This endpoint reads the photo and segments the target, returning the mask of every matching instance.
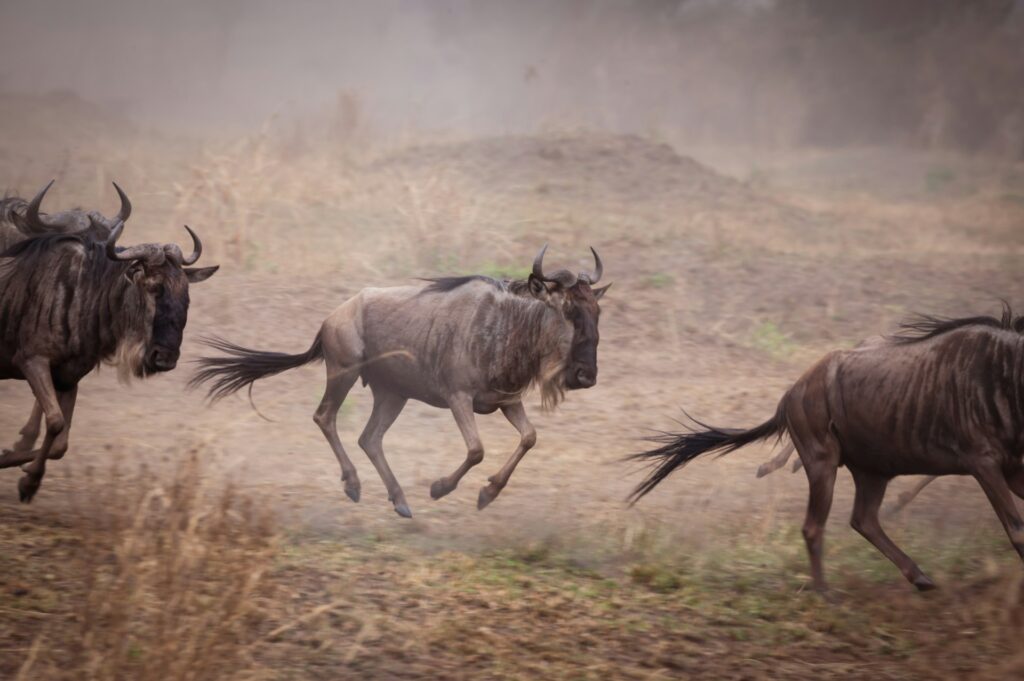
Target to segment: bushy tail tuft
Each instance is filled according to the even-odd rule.
[[[714,452],[724,455],[756,441],[784,431],[782,415],[778,413],[770,420],[750,430],[716,428],[690,418],[696,428],[687,426],[687,433],[668,433],[652,438],[651,441],[663,443],[659,448],[629,456],[627,460],[649,462],[655,469],[634,489],[629,498],[631,503],[637,502],[673,472],[701,455]]]
[[[198,360],[199,368],[188,383],[191,388],[213,381],[207,395],[214,401],[238,391],[259,379],[323,359],[322,337],[318,334],[310,348],[305,353],[291,354],[254,350],[242,347],[218,337],[203,338],[200,342],[227,355],[219,357],[202,357]]]

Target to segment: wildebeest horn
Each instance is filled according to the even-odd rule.
[[[544,256],[549,244],[545,244],[540,251],[533,262],[532,273],[534,277],[543,281],[546,279],[543,273],[542,264]]]
[[[113,227],[105,245],[108,258],[117,261],[123,261],[146,260],[151,263],[159,264],[165,256],[163,250],[155,244],[143,244],[126,248],[120,251],[116,250],[116,243],[124,228],[124,222],[119,220]]]
[[[185,228],[192,237],[194,248],[193,252],[187,260],[183,255],[180,247],[175,244],[166,244],[164,247],[164,252],[172,261],[181,266],[190,265],[194,264],[199,258],[202,252],[202,243],[196,234],[185,224]]]
[[[30,227],[37,229],[45,229],[49,227],[48,223],[44,221],[40,215],[40,210],[42,199],[55,181],[51,180],[44,188],[41,189],[29,203],[26,209],[26,218]]]
[[[595,260],[595,271],[592,273],[581,272],[579,276],[580,280],[588,284],[596,284],[600,279],[603,273],[603,265],[600,257],[596,250],[592,247],[590,247]]]
[[[130,217],[132,209],[131,203],[126,195],[116,182],[112,182],[113,185],[119,196],[121,203],[120,209],[115,219],[123,223]]]
[[[196,263],[201,255],[202,251],[202,242],[196,233],[187,225],[184,226],[193,240],[194,250],[192,254],[187,258],[183,259],[182,264],[185,265],[192,265]]]

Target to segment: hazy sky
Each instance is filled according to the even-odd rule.
[[[884,0],[805,5],[822,11],[772,12],[772,0],[165,0],[0,0],[0,90],[37,93],[65,89],[120,110],[136,120],[182,129],[253,128],[276,114],[327,111],[347,92],[373,130],[440,129],[490,133],[583,125],[616,131],[657,135],[666,128],[694,139],[714,138],[753,143],[935,141],[993,147],[1020,138],[1024,103],[1019,95],[1024,66],[1020,33],[962,32],[971,19],[953,0],[888,3]],[[921,40],[921,25],[941,27],[939,40]],[[966,130],[996,130],[993,140],[976,142]]]
[[[531,112],[530,98],[543,98],[554,116],[572,97],[559,102],[558,91],[573,84],[548,82],[561,60],[587,60],[588,45],[571,39],[571,24],[592,22],[607,3],[561,2],[472,2],[391,0],[332,2],[328,0],[183,2],[150,2],[135,0],[5,0],[0,7],[0,87],[22,91],[73,90],[145,118],[187,124],[235,122],[245,125],[257,124],[275,111],[318,107],[335,100],[340,89],[357,93],[376,117],[389,124],[422,123],[453,126],[502,125],[503,112],[519,117]],[[597,58],[591,77],[601,69]]]

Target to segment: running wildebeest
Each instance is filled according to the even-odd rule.
[[[795,446],[791,441],[775,456],[770,460],[760,465],[755,476],[761,478],[785,466],[795,451]],[[898,496],[896,504],[886,511],[886,515],[892,515],[899,512],[921,493],[925,487],[935,480],[937,476],[929,476],[918,482],[911,490],[902,493]],[[855,347],[860,348],[876,345],[884,344],[885,338],[881,336],[874,336],[863,341]],[[792,466],[792,472],[796,474],[802,467],[802,462],[799,456]]]
[[[0,379],[27,380],[37,402],[18,442],[0,456],[0,469],[25,464],[18,484],[20,500],[29,503],[41,484],[47,459],[58,459],[65,455],[79,381],[103,361],[115,362],[122,377],[141,377],[176,367],[189,301],[189,285],[209,278],[218,268],[191,268],[203,250],[198,236],[186,227],[194,242],[194,252],[186,258],[175,244],[144,244],[123,248],[116,245],[132,210],[128,198],[115,183],[122,204],[118,215],[108,219],[96,212],[70,211],[50,216],[40,213],[41,202],[52,182],[28,202],[16,197],[0,200],[0,219],[10,224],[4,227],[5,250],[0,256]],[[41,448],[32,450],[39,433],[40,414],[45,418],[45,436]]]
[[[465,460],[453,473],[432,483],[430,494],[436,500],[453,491],[469,469],[482,461],[485,452],[475,425],[474,413],[487,414],[499,409],[520,434],[520,442],[509,460],[478,494],[478,509],[483,509],[500,494],[521,458],[535,445],[536,433],[523,407],[523,394],[533,385],[538,386],[545,405],[555,406],[567,390],[588,388],[596,384],[599,300],[608,288],[590,288],[602,278],[602,262],[594,250],[595,272],[575,275],[563,269],[546,276],[542,266],[546,245],[539,253],[527,280],[500,281],[484,276],[435,278],[426,285],[364,289],[336,309],[324,322],[308,351],[293,355],[247,349],[218,338],[206,342],[228,356],[200,358],[201,367],[191,382],[196,385],[212,380],[209,395],[216,400],[264,378],[320,359],[326,362],[327,380],[324,396],[313,417],[339,461],[346,495],[358,502],[361,490],[358,475],[338,436],[335,417],[357,377],[373,391],[373,411],[358,441],[376,468],[398,515],[412,517],[403,492],[385,458],[381,440],[410,398],[451,411],[468,449]]]
[[[703,453],[726,454],[761,439],[789,434],[809,478],[810,495],[803,532],[809,552],[814,586],[822,592],[826,587],[822,565],[823,536],[838,466],[849,467],[856,487],[851,525],[892,561],[918,590],[934,589],[933,581],[890,540],[879,523],[878,513],[888,482],[897,475],[973,475],[984,490],[1018,553],[1024,560],[1024,523],[1012,496],[1024,497],[1024,317],[1014,317],[1006,305],[1001,318],[977,317],[954,319],[923,317],[904,325],[900,333],[884,342],[828,354],[801,377],[783,396],[773,418],[749,430],[715,428],[696,422],[698,429],[665,436],[662,447],[630,457],[657,465],[633,493],[634,502],[646,494],[671,473]]]

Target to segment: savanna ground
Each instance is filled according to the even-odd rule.
[[[47,206],[115,209],[111,178],[124,185],[136,206],[124,242],[186,240],[183,223],[196,227],[207,247],[201,264],[221,263],[218,276],[194,289],[182,363],[174,373],[124,387],[105,369],[82,383],[69,456],[53,465],[32,506],[17,504],[15,470],[0,475],[0,675],[5,678],[238,679],[438,678],[1007,679],[1024,675],[1024,572],[980,490],[969,479],[940,480],[886,527],[941,587],[918,595],[879,553],[847,527],[853,485],[841,474],[826,546],[835,605],[809,592],[806,557],[800,532],[807,487],[802,474],[753,478],[768,446],[694,463],[631,509],[624,500],[643,473],[620,460],[686,410],[715,424],[752,426],[771,414],[781,393],[820,353],[893,328],[914,310],[953,315],[995,313],[1001,296],[1024,307],[1024,168],[993,160],[879,149],[770,153],[763,150],[676,148],[645,138],[559,131],[528,137],[417,139],[370,145],[342,123],[321,135],[278,126],[236,141],[202,145],[130,130],[74,99],[0,101],[5,122],[18,130],[0,145],[6,187],[25,196],[57,176]],[[290,352],[306,349],[328,311],[360,288],[455,272],[521,276],[544,241],[552,264],[589,269],[588,244],[600,249],[613,287],[602,307],[599,383],[549,414],[528,403],[540,438],[496,503],[478,513],[476,492],[511,452],[517,435],[499,415],[478,418],[488,455],[453,494],[435,503],[428,485],[462,461],[465,448],[448,412],[410,403],[385,440],[389,460],[411,501],[413,520],[394,515],[380,480],[355,443],[370,408],[369,392],[355,389],[341,413],[340,430],[363,479],[363,499],[354,505],[342,493],[336,461],[310,418],[322,392],[322,366],[307,367],[258,384],[253,395],[264,421],[241,396],[212,406],[185,386],[203,334],[217,334],[243,344]],[[0,384],[0,434],[12,442],[31,405],[26,384]],[[891,497],[914,482],[898,480]]]

